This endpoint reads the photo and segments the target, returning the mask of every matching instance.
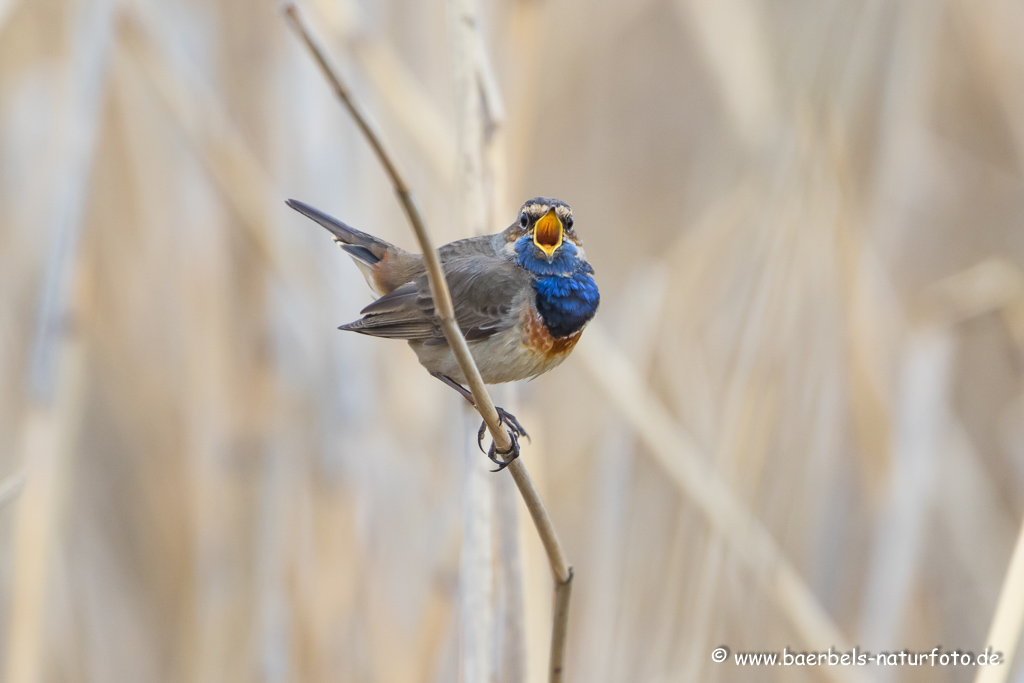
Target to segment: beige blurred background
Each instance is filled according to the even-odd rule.
[[[523,452],[576,570],[567,655],[570,682],[972,681],[975,668],[745,668],[710,661],[714,646],[741,651],[847,649],[1013,651],[1019,635],[1024,564],[1000,601],[1024,510],[1024,8],[1014,0],[636,0],[483,0],[482,45],[492,69],[481,76],[489,113],[491,232],[506,227],[525,198],[550,194],[570,203],[603,294],[602,308],[573,357],[550,375],[496,395],[534,434]],[[477,421],[455,394],[425,374],[406,345],[335,331],[372,298],[360,275],[322,229],[283,206],[293,196],[411,250],[416,244],[380,167],[270,0],[0,0],[0,662],[6,682],[457,682],[474,656],[496,682],[544,681],[552,598],[547,562],[506,472],[469,486],[487,462],[472,443]],[[449,22],[443,0],[309,0],[301,7],[405,169],[437,242],[463,237],[458,204],[457,139]],[[1017,657],[989,680],[1024,681]]]

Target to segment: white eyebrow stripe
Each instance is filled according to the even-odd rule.
[[[552,203],[532,202],[523,206],[520,211],[520,215],[526,215],[531,221],[535,221],[548,213],[549,211],[554,210],[556,214],[563,224],[572,219],[572,208],[563,202]]]

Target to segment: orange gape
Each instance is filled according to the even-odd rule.
[[[535,225],[534,238],[534,243],[539,247],[547,254],[551,254],[561,245],[563,228],[561,221],[553,211],[550,211],[538,220]]]

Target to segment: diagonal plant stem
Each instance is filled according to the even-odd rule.
[[[338,98],[346,108],[378,158],[391,182],[419,243],[423,256],[435,309],[448,344],[453,351],[474,398],[476,408],[485,422],[498,451],[508,452],[512,445],[511,437],[501,425],[497,412],[456,320],[449,290],[437,253],[409,188],[384,146],[381,138],[328,59],[325,52],[310,32],[293,2],[285,1],[283,10],[289,25],[306,46]],[[549,682],[557,683],[563,680],[564,660],[573,572],[542,500],[522,460],[517,458],[508,467],[534,523],[546,552],[555,584],[552,636],[549,666]]]
[[[1022,526],[1013,551],[1000,593],[991,625],[983,646],[1002,653],[1002,666],[980,666],[973,683],[1004,683],[1009,679],[1014,661],[1014,656],[1024,623],[1024,526]]]
[[[24,487],[26,476],[25,470],[22,470],[10,475],[0,483],[0,510],[8,503],[14,500],[21,492]]]

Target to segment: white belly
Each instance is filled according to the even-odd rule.
[[[553,355],[527,346],[523,343],[520,332],[515,326],[486,339],[468,344],[484,382],[488,384],[497,384],[535,377],[548,371],[560,364],[568,354]],[[443,373],[463,385],[466,381],[448,345],[431,346],[411,340],[410,345],[417,354],[421,363],[428,371]]]

